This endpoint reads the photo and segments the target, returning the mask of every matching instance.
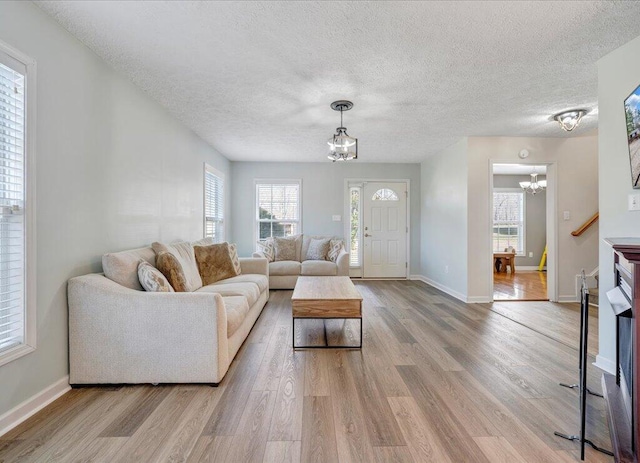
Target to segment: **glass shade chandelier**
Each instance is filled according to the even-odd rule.
[[[519,182],[520,187],[527,193],[534,195],[543,190],[547,187],[547,180],[538,180],[538,174],[535,172],[530,174],[531,176],[531,181]]]
[[[353,107],[353,103],[346,100],[339,100],[331,103],[331,108],[336,111],[340,111],[341,123],[333,137],[328,140],[329,150],[328,158],[334,162],[357,159],[357,149],[358,143],[357,139],[352,137],[347,134],[347,129],[343,125],[343,111],[348,111]]]
[[[574,109],[555,114],[553,117],[560,125],[563,130],[569,132],[575,129],[579,125],[582,118],[588,111],[584,109]]]

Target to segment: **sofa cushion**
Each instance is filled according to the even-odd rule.
[[[269,274],[272,275],[277,276],[300,275],[301,267],[301,263],[296,261],[281,261],[277,262],[273,262],[269,264]]]
[[[274,239],[275,261],[287,261],[296,260],[297,256],[297,245],[296,241],[294,237],[288,238],[275,237]]]
[[[264,257],[266,257],[269,262],[273,262],[275,255],[273,238],[269,237],[262,241],[257,241],[258,250],[263,253]]]
[[[165,244],[157,242],[152,243],[152,247],[156,254],[162,251],[168,252],[175,256],[178,261],[181,265],[184,273],[187,285],[187,291],[194,291],[202,287],[203,283],[201,278],[199,272],[195,257],[193,245],[187,242],[178,242],[170,244]]]
[[[240,275],[242,272],[242,270],[237,250],[237,245],[234,243],[230,244],[229,245],[229,252],[231,259],[236,275]]]
[[[165,251],[160,251],[156,257],[156,262],[157,268],[167,279],[169,283],[174,289],[177,292],[190,292],[188,284],[182,267],[175,255]]]
[[[310,276],[333,276],[337,275],[337,265],[333,262],[317,260],[308,260],[301,263],[301,275]]]
[[[218,281],[226,279],[237,275],[230,255],[228,243],[223,243],[206,246],[194,246],[195,255],[200,275],[202,279],[203,285],[209,285]]]
[[[330,242],[329,251],[326,258],[332,262],[336,262],[338,257],[344,246],[343,241],[338,239],[331,239]]]
[[[165,276],[156,268],[144,260],[140,260],[138,268],[138,275],[140,283],[145,291],[154,292],[174,292],[174,290]]]
[[[306,233],[303,237],[301,251],[302,261],[306,260],[306,256],[309,248],[309,245],[312,239],[340,239],[331,235],[306,235]]]
[[[214,283],[214,286],[219,285],[233,283],[239,283],[248,282],[256,284],[261,292],[268,290],[268,280],[267,276],[259,274],[243,274],[233,277]]]
[[[242,324],[245,319],[247,314],[249,311],[249,305],[245,297],[239,296],[225,296],[223,300],[227,317],[227,338],[231,337],[238,329]]]
[[[128,288],[141,291],[143,290],[138,277],[138,266],[141,259],[155,266],[155,253],[151,247],[146,247],[133,250],[103,254],[102,261],[103,271],[106,277],[119,284]]]
[[[219,293],[222,297],[233,296],[241,296],[247,299],[249,306],[252,306],[258,299],[260,295],[260,291],[257,284],[250,282],[240,282],[238,283],[228,283],[204,286],[197,291],[198,292]]]
[[[330,239],[311,239],[307,251],[307,253],[304,260],[328,260],[327,255],[329,251],[329,247]]]

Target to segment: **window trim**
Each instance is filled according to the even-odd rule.
[[[25,199],[24,229],[25,237],[25,289],[24,326],[25,334],[23,343],[0,353],[0,366],[4,365],[35,351],[37,346],[37,336],[36,265],[37,261],[36,256],[36,170],[35,161],[36,139],[36,74],[37,70],[36,61],[4,42],[0,41],[0,53],[7,55],[9,59],[14,60],[23,65],[26,69],[25,90],[25,132],[24,143],[25,185],[24,189]]]
[[[358,265],[351,265],[351,257],[350,255],[349,264],[350,269],[362,269],[362,263],[363,254],[362,243],[362,222],[363,188],[363,183],[352,183],[347,185],[348,201],[350,206],[351,200],[351,194],[352,190],[358,190],[359,194],[358,211],[359,209],[358,224],[358,253],[357,255]],[[351,212],[349,205],[349,213],[347,216],[348,228],[347,240],[345,240],[348,244],[348,251],[351,255]]]
[[[206,174],[209,173],[219,178],[222,182],[222,206],[223,204],[221,224],[222,222],[222,239],[216,243],[224,242],[226,237],[226,203],[225,205],[226,197],[226,179],[224,173],[205,162],[203,172],[203,237],[206,237],[206,229],[207,225],[206,214],[206,203],[207,199],[206,190]]]
[[[493,210],[495,207],[495,200],[493,197],[493,193],[518,193],[522,194],[523,201],[522,212],[523,217],[522,224],[522,250],[520,253],[516,253],[517,257],[527,257],[526,236],[526,232],[527,228],[526,224],[527,220],[526,215],[526,193],[520,188],[508,188],[494,188],[492,194],[492,210],[491,214],[493,218]],[[492,228],[493,230],[494,223],[492,218]],[[501,252],[497,251],[493,250],[493,252]],[[492,242],[493,244],[493,237]]]
[[[259,239],[259,206],[258,202],[259,200],[257,192],[257,186],[261,184],[278,185],[297,184],[299,188],[298,207],[298,220],[293,222],[298,222],[298,235],[303,233],[303,219],[302,215],[303,209],[302,179],[286,179],[279,178],[275,179],[265,178],[254,178],[253,193],[254,191],[254,207],[253,214],[254,216],[253,221],[254,221],[253,234],[254,248],[257,252],[258,248],[257,243]]]

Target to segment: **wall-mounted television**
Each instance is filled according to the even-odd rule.
[[[629,153],[633,188],[640,189],[640,85],[625,99],[626,122],[628,141]]]

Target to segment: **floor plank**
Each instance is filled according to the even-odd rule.
[[[578,446],[553,436],[554,429],[572,431],[577,427],[578,405],[577,392],[557,386],[558,381],[573,382],[577,379],[577,305],[542,302],[497,302],[493,304],[465,304],[419,281],[355,281],[363,297],[363,350],[291,350],[291,291],[272,291],[270,300],[218,388],[202,385],[141,385],[74,389],[0,438],[0,462],[216,461],[297,462],[319,461],[408,462],[504,461],[542,463],[579,461]],[[589,399],[588,427],[590,439],[606,448],[611,447],[602,399]],[[298,341],[323,341],[323,324],[311,322],[306,326],[301,324]],[[353,340],[357,330],[336,320],[328,323],[331,338]],[[589,364],[588,381],[590,389],[599,390],[600,372]],[[611,462],[610,457],[588,450],[586,462]],[[597,329],[597,308],[589,315],[592,332]]]

